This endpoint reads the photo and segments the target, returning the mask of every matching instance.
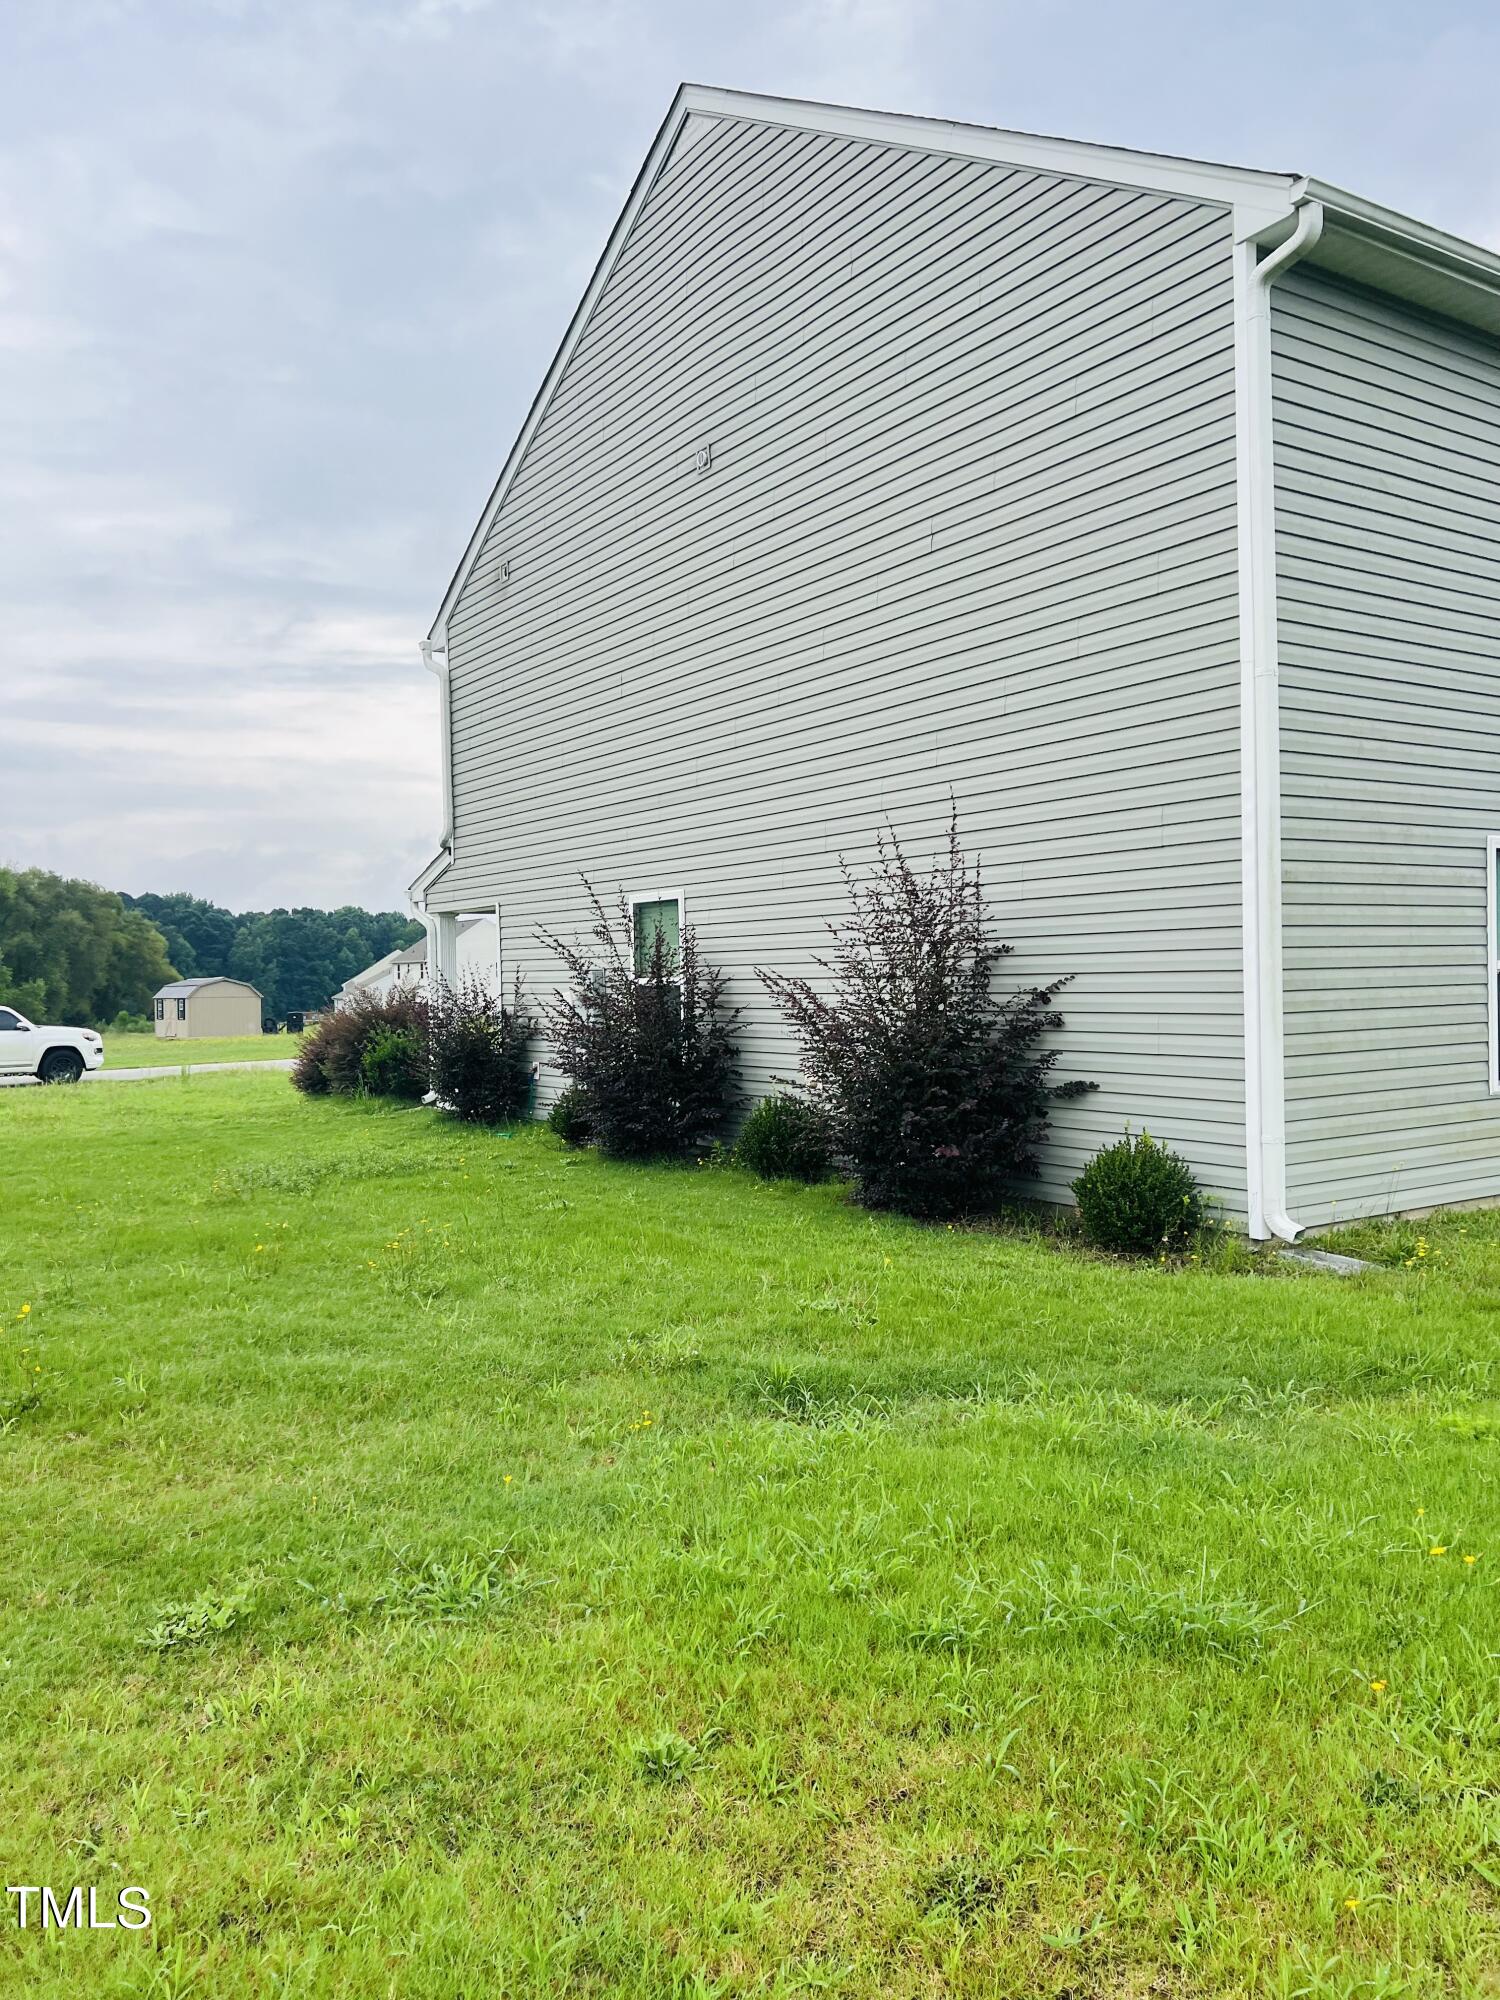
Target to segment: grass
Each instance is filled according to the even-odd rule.
[[[563,1152],[544,1131],[483,1135],[422,1112],[301,1099],[276,1074],[195,1079],[155,1090],[14,1093],[0,1102],[7,1218],[0,1249],[0,1444],[10,1555],[0,1587],[6,1883],[145,1885],[156,1920],[148,1933],[0,1932],[0,1989],[38,1995],[673,1995],[1262,1996],[1332,2000],[1495,1994],[1500,1938],[1497,1459],[1500,1218],[1472,1215],[1354,1235],[1383,1268],[1351,1282],[1266,1266],[1132,1267],[1088,1257],[1038,1233],[932,1231],[858,1213],[835,1190],[763,1185],[724,1169],[624,1169]]]
[[[114,1034],[104,1032],[105,1068],[164,1067],[216,1062],[289,1059],[295,1056],[301,1037],[286,1035],[262,1035],[169,1040],[150,1034]]]

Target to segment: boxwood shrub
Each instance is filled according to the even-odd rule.
[[[734,1149],[737,1162],[762,1178],[795,1180],[811,1183],[827,1180],[833,1169],[833,1137],[826,1115],[806,1098],[784,1093],[763,1098],[746,1119]]]
[[[1203,1199],[1191,1167],[1180,1155],[1157,1142],[1144,1130],[1101,1149],[1072,1184],[1084,1233],[1098,1247],[1126,1254],[1146,1255],[1178,1250],[1203,1224]]]

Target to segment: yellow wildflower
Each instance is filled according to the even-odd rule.
[[[1429,1554],[1434,1557],[1440,1557],[1444,1555],[1448,1552],[1447,1545],[1439,1545],[1433,1544],[1429,1550]]]
[[[1347,1910],[1352,1912],[1358,1908],[1359,1904],[1359,1898],[1355,1897],[1345,1897],[1343,1907]]]
[[[1477,1562],[1478,1558],[1476,1554],[1470,1553],[1466,1553],[1463,1557],[1464,1564],[1471,1565]]]
[[[1382,1679],[1371,1680],[1369,1685],[1374,1692],[1381,1693],[1386,1691],[1388,1684],[1386,1680]]]

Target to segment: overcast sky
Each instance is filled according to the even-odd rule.
[[[1492,4],[1233,6],[986,0],[542,0],[0,0],[0,861],[53,867],[129,891],[186,889],[241,908],[287,903],[397,905],[440,830],[434,690],[415,649],[679,79],[940,115],[1318,175],[1500,248],[1500,17]]]

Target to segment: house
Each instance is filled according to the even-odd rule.
[[[160,988],[154,998],[155,1033],[158,1038],[175,1039],[256,1035],[262,1030],[262,997],[253,986],[235,979],[218,976],[175,981]]]
[[[400,946],[345,982],[333,999],[335,1007],[347,1007],[359,995],[385,1000],[400,987],[416,990],[425,987],[429,944],[426,934],[409,945]],[[494,913],[462,919],[457,926],[457,984],[471,978],[483,981],[498,992],[498,929]]]
[[[744,1010],[745,1081],[765,1090],[796,1061],[754,968],[807,969],[842,901],[838,857],[859,868],[887,823],[915,857],[936,849],[952,795],[1020,980],[1069,976],[1059,1070],[1101,1086],[1056,1115],[1041,1192],[1063,1201],[1081,1164],[1129,1124],[1169,1141],[1258,1238],[1350,1217],[1500,1196],[1500,881],[1500,257],[1313,179],[906,117],[685,86],[667,116],[423,644],[441,686],[446,821],[439,854],[413,887],[440,965],[452,962],[459,913],[498,905],[504,961],[544,992],[553,972],[536,936],[585,924],[580,875],[631,898],[640,922],[689,919]]]

